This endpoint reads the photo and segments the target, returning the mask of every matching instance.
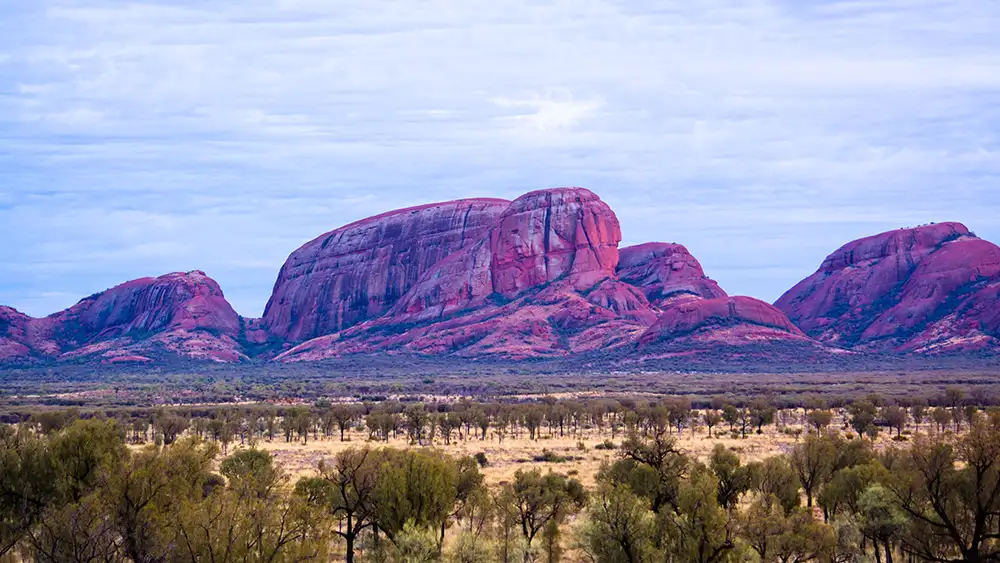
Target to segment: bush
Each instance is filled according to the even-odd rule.
[[[433,530],[419,527],[409,520],[396,536],[394,542],[382,541],[368,547],[365,560],[381,563],[433,563],[439,561],[437,533]]]
[[[559,455],[552,451],[547,449],[543,449],[542,453],[531,458],[536,462],[540,462],[561,463],[568,461],[567,457]]]
[[[583,451],[583,452],[587,451],[587,447],[583,441],[578,441],[576,445],[577,450],[579,451]]]
[[[463,532],[458,535],[451,547],[446,554],[445,561],[452,563],[487,563],[493,560],[492,550],[489,542],[484,541],[478,536],[470,532]]]
[[[489,463],[486,454],[483,452],[479,452],[474,455],[474,458],[480,467],[486,467]]]
[[[617,448],[613,441],[609,439],[605,439],[602,443],[596,445],[594,449],[601,450],[613,450]]]

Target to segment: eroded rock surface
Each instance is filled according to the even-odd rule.
[[[386,313],[418,282],[426,271],[445,258],[481,241],[510,202],[497,199],[468,199],[397,210],[356,222],[327,233],[307,243],[291,254],[281,269],[263,317],[264,327],[276,338],[296,342],[336,332]]]
[[[1000,282],[1000,247],[976,237],[963,224],[942,223],[915,228],[890,231],[848,243],[827,257],[818,271],[795,286],[777,301],[776,305],[809,335],[822,341],[848,347],[885,351],[939,352],[984,350],[996,347],[998,334],[997,287]]]
[[[563,278],[578,289],[587,289],[602,279],[613,277],[618,263],[618,244],[622,238],[618,219],[608,206],[589,190],[578,188],[561,188],[531,192],[518,198],[504,211],[491,235],[493,291],[505,297],[511,298],[528,289]]]
[[[11,318],[17,321],[8,323],[7,332],[10,340],[19,343],[19,347],[4,343],[1,347],[19,353],[22,358],[72,360],[93,357],[108,361],[149,361],[164,353],[195,359],[231,362],[246,358],[237,339],[240,332],[240,318],[226,300],[218,284],[199,270],[130,281],[85,298],[69,309],[38,319],[10,313],[11,309],[0,312],[0,318]],[[6,323],[0,319],[0,328]]]
[[[662,306],[670,300],[678,297],[695,296],[708,299],[728,296],[715,281],[705,275],[701,265],[690,253],[687,248],[680,244],[654,242],[623,248],[620,252],[620,259],[617,270],[618,278],[641,289],[650,301]]]

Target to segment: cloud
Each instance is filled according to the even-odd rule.
[[[963,220],[984,237],[1000,240],[995,217],[1000,208],[1000,7],[992,0],[725,0],[651,2],[602,0],[388,2],[273,0],[207,4],[190,0],[42,0],[6,5],[0,28],[0,238],[18,243],[0,245],[0,298],[33,314],[46,314],[127,278],[198,268],[216,277],[242,314],[260,314],[283,258],[303,242],[336,226],[395,207],[468,196],[514,197],[533,188],[580,184],[595,190],[617,210],[627,242],[663,239],[684,242],[728,291],[773,299],[847,239],[880,230],[935,220]]]
[[[598,100],[574,100],[568,92],[560,95],[550,92],[543,96],[536,94],[529,98],[521,99],[514,99],[507,97],[497,97],[490,101],[499,108],[512,109],[518,112],[513,115],[506,115],[496,119],[513,123],[516,129],[527,129],[532,132],[547,133],[558,131],[569,131],[592,115],[603,106],[603,102]]]

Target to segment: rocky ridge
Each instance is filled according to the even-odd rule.
[[[788,291],[774,306],[754,298],[728,295],[682,244],[653,242],[618,249],[622,233],[615,212],[595,194],[581,187],[533,191],[514,200],[466,199],[392,211],[337,228],[301,246],[282,265],[262,319],[241,318],[230,306],[217,283],[199,270],[133,280],[86,298],[64,311],[37,320],[8,307],[0,307],[0,363],[10,365],[52,362],[156,363],[178,357],[219,362],[271,361],[288,362],[315,361],[360,354],[411,354],[468,358],[603,358],[626,363],[658,358],[753,358],[765,362],[791,357],[800,360],[849,353],[936,354],[992,352],[1000,347],[1000,248],[975,236],[963,224],[949,223],[888,232],[851,242],[827,257],[817,272]]]

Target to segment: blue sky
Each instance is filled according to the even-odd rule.
[[[284,257],[305,241],[349,221],[390,209],[432,201],[478,196],[512,197],[533,189],[566,185],[588,186],[613,206],[622,224],[625,244],[659,240],[685,243],[727,291],[772,300],[819,265],[824,256],[847,240],[883,230],[933,221],[960,220],[984,237],[1000,242],[1000,3],[995,0],[798,1],[720,0],[641,2],[594,0],[405,1],[247,0],[226,2],[82,0],[0,0],[0,301],[34,315],[46,315],[129,278],[200,268],[219,281],[239,313],[259,316]]]

